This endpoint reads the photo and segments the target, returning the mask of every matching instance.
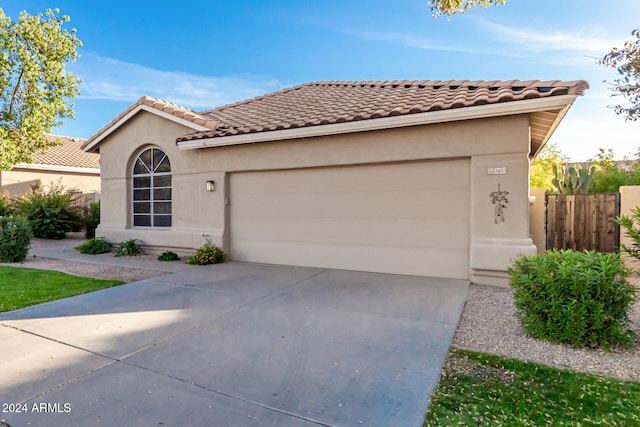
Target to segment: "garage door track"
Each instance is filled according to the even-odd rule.
[[[198,268],[0,315],[1,418],[10,425],[129,426],[421,426],[431,393],[435,387],[465,301],[467,281],[308,268],[230,262],[225,264]]]

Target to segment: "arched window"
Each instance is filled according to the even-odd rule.
[[[171,168],[169,159],[163,151],[157,148],[149,148],[141,153],[134,162],[132,175],[133,181],[133,225],[141,227],[172,227],[172,185]]]

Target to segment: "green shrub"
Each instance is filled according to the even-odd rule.
[[[110,251],[110,243],[101,237],[95,237],[88,240],[84,243],[74,248],[80,252],[86,254],[101,254],[106,253]]]
[[[5,262],[22,262],[26,258],[30,245],[32,234],[29,224],[26,218],[17,216],[17,217],[4,216],[0,218],[0,261]]]
[[[96,229],[100,222],[100,201],[91,203],[87,206],[84,207],[84,213],[83,220],[85,232],[85,237],[88,239],[94,238]]]
[[[9,216],[13,214],[13,205],[8,192],[6,190],[1,193],[0,194],[0,217],[5,216]]]
[[[81,214],[80,215],[76,214],[75,219],[71,222],[70,231],[75,232],[80,232],[83,230],[84,226],[84,220]]]
[[[175,261],[179,260],[179,256],[174,252],[170,251],[166,251],[159,255],[157,259],[160,261]]]
[[[633,344],[634,334],[628,327],[628,310],[637,297],[635,287],[626,280],[631,271],[622,264],[619,254],[588,251],[578,252],[570,250],[550,250],[543,254],[518,258],[509,270],[510,282],[514,290],[514,299],[519,318],[524,330],[533,337],[579,347],[590,346],[600,346],[607,349],[612,345],[624,346]]]
[[[213,246],[209,244],[205,244],[204,246],[200,247],[192,257],[188,258],[187,263],[195,265],[205,265],[222,263],[226,261],[226,255],[219,247]]]
[[[72,230],[79,221],[79,217],[75,210],[74,203],[77,196],[77,192],[67,190],[61,185],[52,184],[47,192],[38,187],[28,192],[20,198],[17,204],[18,213],[28,219],[32,230],[35,237],[50,239],[61,239],[65,237],[66,233]]]
[[[142,247],[138,244],[136,239],[130,239],[120,243],[113,255],[117,257],[122,256],[137,256],[144,253]]]
[[[625,235],[631,240],[631,244],[627,246],[624,242],[620,244],[620,249],[630,256],[640,260],[640,228],[636,227],[636,224],[640,224],[640,206],[635,206],[631,211],[631,216],[627,216],[623,215],[615,219],[615,222],[621,227],[621,231],[624,230]]]

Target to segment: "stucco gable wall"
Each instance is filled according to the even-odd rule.
[[[170,157],[172,169],[179,173],[192,168],[196,153],[183,153],[176,146],[176,139],[180,136],[193,131],[192,129],[170,120],[143,111],[121,126],[100,145],[101,167],[101,172],[103,179],[116,179],[126,177],[127,172],[133,155],[138,153],[146,146],[155,146],[161,148]]]

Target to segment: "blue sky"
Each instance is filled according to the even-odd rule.
[[[592,85],[586,96],[579,98],[552,138],[572,160],[581,161],[593,156],[601,148],[613,148],[618,158],[634,152],[640,147],[640,122],[626,122],[608,106],[618,102],[604,82],[617,78],[616,72],[596,64],[596,59],[630,38],[631,30],[640,26],[640,2],[636,0],[613,0],[607,3],[579,0],[508,0],[505,6],[473,10],[463,15],[433,19],[424,0],[306,0],[254,1],[194,0],[186,2],[118,0],[105,2],[65,0],[19,0],[0,6],[14,20],[23,9],[32,14],[56,7],[71,18],[70,27],[75,27],[83,45],[80,59],[67,68],[82,79],[81,96],[74,101],[76,117],[54,133],[87,139],[143,95],[161,98],[199,111],[310,81],[323,80],[452,80],[531,80],[586,80]]]

